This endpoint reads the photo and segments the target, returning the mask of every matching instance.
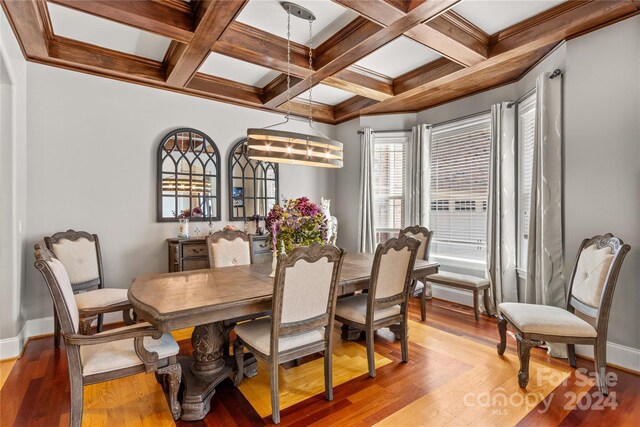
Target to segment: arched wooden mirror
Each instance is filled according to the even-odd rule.
[[[228,169],[229,173],[229,213],[230,221],[241,221],[258,215],[263,219],[276,202],[279,194],[278,165],[270,162],[261,162],[249,159],[246,154],[246,139],[243,139],[233,146],[229,155]]]
[[[220,198],[220,154],[217,146],[207,135],[195,129],[183,128],[174,130],[165,136],[161,141],[158,152],[157,213],[158,221],[164,222],[177,221],[178,216],[188,216],[191,221],[199,221],[220,220],[221,203]]]

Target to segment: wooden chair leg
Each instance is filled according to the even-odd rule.
[[[520,361],[520,369],[518,375],[518,383],[521,388],[526,388],[529,380],[529,370],[530,350],[533,345],[532,342],[524,338],[519,335],[516,335],[518,353]]]
[[[333,385],[332,376],[332,354],[330,346],[326,347],[324,353],[324,364],[325,386],[325,394],[326,400],[331,401],[333,400],[333,388],[332,383]]]
[[[60,329],[60,325],[56,310],[54,305],[54,312],[53,310],[54,316],[54,347],[59,349],[60,345],[60,336],[61,332]]]
[[[83,386],[82,379],[80,375],[71,375],[70,378],[71,411],[70,418],[70,427],[80,427],[82,423],[83,411]]]
[[[408,326],[406,318],[405,319],[401,324],[400,326],[401,340],[401,350],[402,360],[404,363],[408,362]]]
[[[577,366],[575,350],[575,345],[573,344],[567,344],[568,358],[570,366],[574,368]]]
[[[427,286],[426,279],[423,283],[423,287],[421,295],[421,320],[424,321],[426,320],[426,290]]]
[[[497,349],[498,355],[502,356],[504,354],[506,347],[506,343],[507,321],[500,314],[498,317],[498,328],[500,339],[500,341],[497,345]]]
[[[368,325],[366,329],[366,339],[367,355],[369,374],[370,377],[375,378],[376,374],[375,369],[375,364],[374,341],[374,331],[372,326]]]
[[[596,339],[596,343],[594,346],[594,364],[596,372],[596,379],[600,392],[605,396],[609,394],[607,381],[606,364],[606,339]]]
[[[157,374],[162,374],[168,384],[169,404],[174,420],[178,420],[181,415],[181,405],[178,399],[178,392],[180,387],[182,371],[180,363],[175,363],[159,369],[158,368]]]
[[[234,382],[234,386],[239,387],[243,380],[244,376],[244,347],[242,343],[239,339],[235,339],[233,346],[234,352],[235,361],[236,359],[237,370]]]
[[[478,292],[479,291],[475,290],[473,292],[473,301],[475,320],[478,321],[479,321],[479,309],[478,296]]]
[[[271,398],[272,414],[272,419],[274,424],[280,424],[279,399],[278,376],[278,366],[277,360],[272,360],[270,367]]]
[[[98,333],[102,332],[103,328],[104,316],[104,314],[99,314],[98,316],[97,327],[97,331]]]

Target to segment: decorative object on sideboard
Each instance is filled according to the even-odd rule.
[[[301,197],[297,199],[289,199],[281,205],[275,205],[268,214],[266,221],[267,237],[273,256],[273,265],[275,266],[278,253],[288,253],[296,246],[309,246],[314,243],[326,244],[328,242],[327,235],[327,221],[324,212],[321,207],[311,201],[306,197]],[[276,274],[274,269],[271,274]]]
[[[332,168],[339,168],[343,166],[343,147],[342,143],[332,140],[314,127],[312,114],[313,110],[312,94],[313,80],[312,46],[309,47],[309,63],[308,118],[299,118],[291,115],[290,87],[291,83],[291,15],[307,20],[309,24],[309,44],[311,44],[313,22],[316,18],[314,14],[307,9],[295,4],[287,2],[280,3],[287,13],[287,96],[285,121],[263,128],[247,128],[247,143],[248,157],[252,159],[266,162],[283,163]],[[289,121],[295,120],[306,123],[303,130]]]
[[[337,238],[338,222],[336,217],[331,215],[330,211],[330,207],[331,199],[325,199],[322,196],[321,200],[321,204],[327,223],[327,243],[331,244],[335,244]]]

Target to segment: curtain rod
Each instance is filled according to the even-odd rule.
[[[405,132],[410,132],[413,130],[411,129],[401,129],[397,130],[380,130],[378,131],[372,130],[372,133],[386,133]],[[364,132],[363,130],[359,130],[358,129],[357,134],[364,134]]]
[[[536,91],[536,88],[533,88],[523,95],[514,101],[510,103],[507,104],[507,108],[512,108],[514,104],[515,105],[520,103],[523,99],[528,97],[530,95]],[[548,78],[553,79],[557,77],[561,77],[563,72],[559,69],[555,69]]]

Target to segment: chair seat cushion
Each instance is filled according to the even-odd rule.
[[[271,317],[251,321],[237,325],[234,330],[237,336],[241,338],[246,344],[254,348],[265,355],[270,355],[271,325]],[[325,329],[323,327],[303,334],[281,337],[279,340],[279,351],[282,352],[324,340],[325,336]]]
[[[104,288],[80,293],[75,295],[76,303],[79,309],[94,308],[104,307],[119,303],[128,302],[127,289],[108,288]]]
[[[491,284],[488,279],[472,276],[442,271],[436,274],[429,275],[426,280],[428,281],[445,285],[469,288],[470,289],[487,287]]]
[[[499,312],[503,314],[516,327],[524,333],[529,333],[573,337],[596,337],[598,332],[587,322],[575,315],[562,308],[552,306],[520,303],[501,303],[498,307]]]
[[[80,355],[83,371],[83,375],[90,375],[122,369],[144,364],[137,355],[134,348],[134,339],[130,338],[101,344],[89,345],[84,345],[80,347]],[[144,345],[147,350],[151,352],[157,352],[159,359],[166,358],[175,355],[179,352],[179,347],[172,335],[164,333],[158,341],[150,337],[144,337]],[[118,330],[124,330],[141,326],[137,324],[97,334],[95,336],[112,333]]]
[[[364,294],[360,294],[338,300],[336,307],[336,316],[358,323],[365,324],[366,320],[367,301],[368,295]],[[399,315],[401,311],[399,305],[393,306],[381,309],[376,309],[374,313],[374,321],[383,319],[394,316]]]

